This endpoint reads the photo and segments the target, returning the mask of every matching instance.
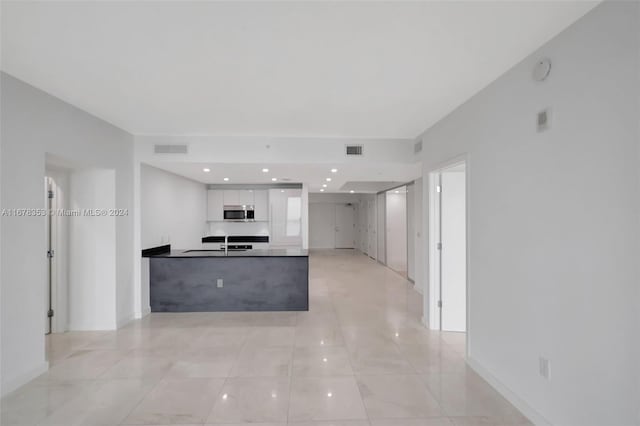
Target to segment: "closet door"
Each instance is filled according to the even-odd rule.
[[[342,249],[351,249],[355,248],[355,208],[351,205],[335,204],[335,248]]]

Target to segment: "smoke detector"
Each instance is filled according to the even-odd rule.
[[[538,60],[535,65],[533,71],[533,78],[535,81],[542,82],[547,78],[550,73],[551,67],[551,60],[548,58],[543,58]]]

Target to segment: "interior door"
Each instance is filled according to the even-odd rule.
[[[368,254],[369,247],[368,222],[368,209],[366,203],[361,203],[359,207],[359,216],[358,225],[360,229],[360,249],[364,254]]]
[[[416,229],[415,204],[416,200],[415,193],[415,184],[413,183],[407,186],[406,200],[407,218],[407,263],[407,277],[411,280],[415,281],[415,268],[414,264],[415,256],[415,241]]]
[[[376,245],[377,243],[376,229],[377,225],[376,216],[376,203],[374,199],[370,199],[367,203],[367,207],[368,235],[368,255],[375,259],[377,255]]]
[[[45,310],[44,314],[45,324],[45,334],[50,334],[52,330],[52,322],[51,317],[49,314],[52,304],[52,260],[50,255],[52,248],[52,215],[50,214],[46,216],[45,225],[45,229],[47,245],[47,273],[45,283]],[[44,177],[45,208],[48,210],[52,210],[52,200],[49,195],[53,190],[51,180],[49,177]]]
[[[442,330],[466,332],[466,227],[465,172],[442,172],[441,177],[441,240],[442,244],[441,255],[441,326]]]
[[[335,209],[335,248],[344,249],[351,249],[355,248],[355,208],[351,205],[336,204]]]
[[[386,203],[386,197],[385,193],[377,194],[376,201],[377,199],[376,206],[377,214],[376,212],[377,222],[377,242],[376,259],[380,262],[386,265]]]

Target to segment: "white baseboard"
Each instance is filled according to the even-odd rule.
[[[552,426],[552,424],[543,416],[508,388],[475,360],[469,357],[466,360],[470,367],[493,387],[508,401],[515,407],[536,426]]]
[[[74,323],[69,323],[68,330],[66,331],[112,331],[117,329],[117,323],[107,324],[96,324]]]
[[[2,383],[0,395],[4,396],[14,391],[25,384],[36,378],[42,374],[48,371],[49,365],[48,361],[45,361],[37,367],[11,380],[6,383]]]
[[[144,310],[136,312],[135,315],[135,319],[140,319],[150,314],[151,312],[151,310],[150,305],[148,308],[147,306]]]
[[[119,329],[128,323],[136,319],[136,314],[134,313],[130,315],[129,315],[126,317],[117,321],[117,328]]]

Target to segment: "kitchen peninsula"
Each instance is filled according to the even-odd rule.
[[[150,303],[152,312],[212,312],[235,311],[308,311],[308,251],[300,249],[273,249],[238,251],[210,250],[171,250],[169,245],[143,254],[149,261]]]

